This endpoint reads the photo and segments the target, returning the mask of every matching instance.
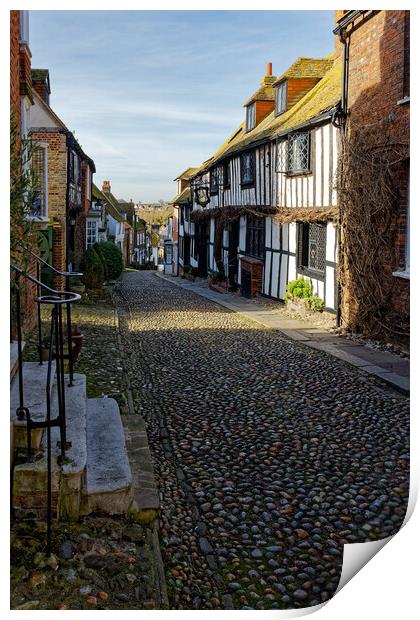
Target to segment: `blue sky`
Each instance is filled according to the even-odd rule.
[[[118,197],[146,202],[171,198],[175,193],[174,178],[187,167],[198,165],[210,156],[243,119],[243,103],[257,89],[267,62],[273,62],[273,73],[278,76],[299,56],[323,56],[333,51],[333,11],[30,11],[30,41],[33,68],[49,68],[51,84],[51,106],[75,134],[86,153],[94,159],[97,171],[94,181],[100,186],[103,179],[110,179],[113,193]]]

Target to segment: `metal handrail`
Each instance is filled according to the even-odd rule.
[[[81,300],[80,294],[67,291],[60,291],[53,289],[19,267],[12,264],[11,269],[17,274],[16,301],[18,342],[19,384],[19,405],[16,412],[18,419],[22,420],[26,417],[27,447],[27,459],[32,461],[32,430],[36,428],[45,428],[47,432],[47,554],[51,552],[52,493],[51,474],[51,427],[58,426],[60,430],[60,454],[59,461],[64,462],[66,449],[71,446],[66,439],[66,417],[64,371],[63,331],[62,310],[64,303],[67,307],[68,313],[72,303]],[[19,280],[21,276],[35,284],[39,292],[42,288],[50,294],[38,295],[37,300],[39,318],[41,304],[46,304],[52,306],[51,312],[50,333],[46,390],[46,421],[32,421],[29,409],[24,405],[23,380],[22,338],[20,293]],[[51,420],[51,392],[53,348],[55,349],[58,407],[58,416]],[[71,342],[69,338],[69,361],[71,358]]]
[[[74,299],[70,299],[67,301],[77,301],[81,299],[81,297],[79,294],[68,291],[61,291],[54,289],[50,287],[22,269],[15,265],[11,264],[11,268],[18,274],[23,276],[27,279],[34,283],[38,286],[48,291],[54,295],[58,296],[63,295],[69,295],[74,296]]]
[[[60,271],[51,265],[34,252],[31,248],[29,248],[19,239],[16,244],[25,252],[29,254],[37,260],[37,278],[40,282],[40,264],[42,264],[55,274],[66,278],[66,286],[68,289],[70,277],[82,277],[84,273],[78,272]],[[67,337],[68,345],[69,367],[69,385],[73,386],[73,350],[71,344],[72,340],[71,317],[71,313],[70,306],[67,306]],[[38,304],[38,354],[40,366],[42,364],[42,343],[41,324],[40,305]],[[37,285],[37,291],[39,297],[40,295],[40,288],[38,283]]]
[[[63,272],[57,269],[50,264],[35,253],[31,249],[26,246],[20,241],[16,243],[26,252],[30,254],[38,261],[47,267],[56,274],[65,277],[79,277],[83,276],[83,272],[69,272],[67,271]]]

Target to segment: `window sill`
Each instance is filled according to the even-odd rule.
[[[285,173],[287,177],[294,177],[308,175],[312,174],[312,170],[301,170],[299,171],[286,171],[286,173]]]
[[[47,216],[42,216],[28,215],[26,218],[26,220],[31,222],[43,224],[41,223],[48,223],[49,221],[49,217]]]
[[[312,270],[298,265],[297,270],[298,274],[304,276],[322,281],[325,281],[325,272],[321,272]]]
[[[396,271],[391,274],[395,277],[398,277],[403,279],[410,280],[410,271],[408,270],[404,270],[406,271]]]
[[[246,189],[255,187],[255,182],[250,182],[252,183],[241,183],[241,189]]]

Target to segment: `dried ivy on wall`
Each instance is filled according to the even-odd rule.
[[[402,316],[391,310],[393,290],[393,279],[389,276],[395,261],[395,244],[398,227],[400,197],[398,180],[403,166],[409,156],[409,143],[395,138],[403,135],[404,127],[398,127],[392,114],[380,122],[359,128],[351,122],[351,132],[347,129],[342,132],[341,151],[337,179],[337,188],[340,210],[339,223],[341,239],[338,276],[342,291],[343,327],[370,337],[408,336],[408,325]]]

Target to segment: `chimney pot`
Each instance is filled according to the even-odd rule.
[[[268,63],[267,64],[266,75],[268,76],[272,76],[272,63],[270,62]]]
[[[110,181],[108,180],[104,180],[102,184],[102,191],[110,193],[111,189],[110,185]]]

